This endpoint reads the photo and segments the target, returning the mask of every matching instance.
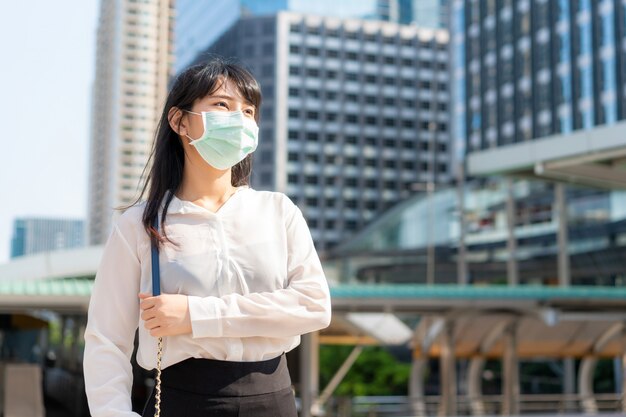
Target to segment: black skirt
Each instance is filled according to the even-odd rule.
[[[257,362],[238,362],[191,358],[170,366],[161,371],[161,417],[206,417],[210,416],[229,417],[298,417],[285,355],[276,358]],[[142,417],[154,417],[155,389],[154,389],[143,410]]]

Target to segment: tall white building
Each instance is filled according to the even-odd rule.
[[[167,85],[173,62],[172,46],[173,20],[173,0],[102,0],[97,37],[96,73],[92,94],[92,110],[87,238],[90,245],[101,244],[106,240],[110,229],[115,207],[131,203],[136,198],[138,191],[137,185],[151,148],[155,130],[167,92]]]
[[[318,251],[328,250],[364,226],[385,210],[417,190],[424,190],[436,183],[448,183],[452,180],[449,118],[448,31],[440,29],[429,29],[378,21],[315,16],[289,12],[280,12],[274,15],[242,18],[217,40],[207,52],[238,58],[251,69],[260,82],[263,93],[259,147],[255,153],[252,184],[255,188],[285,192],[304,210]],[[206,61],[208,54],[204,53],[197,57],[198,62]]]

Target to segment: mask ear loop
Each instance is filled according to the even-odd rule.
[[[201,137],[197,139],[193,139],[193,138],[186,134],[185,135],[191,142],[188,143],[192,144],[202,138],[202,135]],[[203,114],[201,113],[191,111],[183,109],[182,110],[184,111],[193,114],[201,116],[203,116]],[[203,118],[203,128],[205,132],[206,130],[206,129],[204,117]],[[203,134],[204,136],[204,131]]]

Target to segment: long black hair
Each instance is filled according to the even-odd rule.
[[[133,206],[140,202],[147,190],[148,195],[142,219],[143,225],[153,244],[158,246],[166,240],[171,242],[162,226],[163,236],[153,227],[162,200],[167,195],[161,215],[161,226],[164,224],[168,207],[183,179],[184,157],[184,150],[178,135],[170,126],[169,113],[173,107],[183,110],[190,110],[195,101],[213,93],[226,81],[231,82],[243,98],[256,107],[255,118],[259,124],[259,112],[262,98],[259,84],[250,72],[236,62],[216,56],[205,63],[192,66],[182,72],[175,80],[168,94],[156,132],[154,142],[147,162],[140,178],[149,170],[147,177],[140,194],[130,206],[119,208],[123,210]],[[232,168],[231,184],[236,187],[249,184],[252,167],[252,154],[250,154]]]

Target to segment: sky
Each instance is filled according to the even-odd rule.
[[[8,262],[13,220],[17,217],[37,216],[86,219],[91,85],[94,77],[95,43],[99,2],[95,0],[31,0],[5,2],[0,18],[0,98],[0,124],[4,132],[0,140],[0,189],[2,193],[0,208],[0,263]]]

